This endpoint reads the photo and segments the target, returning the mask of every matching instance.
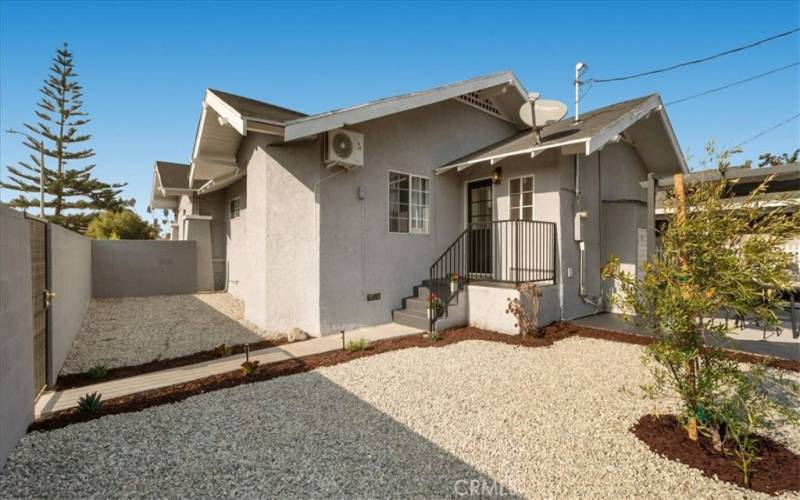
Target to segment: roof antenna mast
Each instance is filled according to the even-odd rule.
[[[579,115],[580,87],[582,83],[580,80],[581,75],[588,69],[588,65],[582,62],[578,62],[575,67],[575,78],[574,82],[575,94],[575,111],[574,122],[576,123],[580,122]]]

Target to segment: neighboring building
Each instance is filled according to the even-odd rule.
[[[738,167],[729,168],[724,174],[726,178],[736,182],[730,186],[728,203],[732,210],[748,202],[750,194],[768,179],[770,179],[764,192],[752,200],[760,209],[769,210],[781,209],[790,214],[800,209],[800,164],[793,163],[758,168]],[[672,188],[675,182],[672,177],[655,180],[656,190],[654,212],[657,225],[665,225],[668,208],[665,208],[667,196],[666,190]],[[684,181],[687,185],[719,181],[723,175],[717,168],[707,170],[697,171],[685,176]],[[795,256],[794,272],[800,284],[800,240],[791,240],[783,246],[785,250]]]
[[[527,93],[512,73],[505,72],[312,116],[215,90],[206,92],[191,161],[187,167],[156,162],[151,206],[176,210],[175,238],[198,240],[198,276],[203,289],[225,289],[244,301],[246,319],[268,330],[284,331],[297,325],[315,336],[393,320],[427,329],[424,281],[450,304],[436,328],[466,322],[503,331],[513,331],[513,321],[505,312],[510,282],[536,280],[542,291],[541,322],[574,318],[604,310],[600,266],[610,254],[620,255],[625,265],[636,267],[648,244],[647,192],[639,186],[649,175],[664,177],[687,169],[661,100],[657,94],[630,100],[583,114],[579,123],[568,118],[542,128],[540,138],[519,119],[519,108],[527,102]],[[459,272],[456,295],[449,292],[448,273]],[[181,172],[180,183],[165,182],[165,171]]]

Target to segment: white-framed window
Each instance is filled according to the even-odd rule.
[[[515,220],[533,220],[533,175],[510,179],[509,194],[510,192],[510,219]]]
[[[388,184],[389,198],[389,210],[388,214],[389,232],[396,233],[428,234],[430,229],[430,178],[390,171]]]
[[[241,208],[241,198],[235,198],[230,201],[229,212],[229,218],[232,219],[236,218],[240,216]]]

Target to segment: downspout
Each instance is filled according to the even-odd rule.
[[[595,309],[595,314],[602,306],[602,294],[597,297],[591,297],[586,293],[585,286],[585,269],[586,265],[585,248],[585,241],[580,241],[580,264],[581,268],[579,289],[581,298],[585,303],[592,305]],[[598,181],[598,236],[598,244],[602,253],[602,175],[601,152],[598,150],[597,155]]]

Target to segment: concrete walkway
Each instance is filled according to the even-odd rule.
[[[731,345],[725,346],[731,349],[765,356],[776,357],[798,361],[800,360],[800,340],[792,337],[790,320],[787,314],[781,316],[783,330],[779,333],[774,330],[768,330],[764,332],[762,328],[748,323],[744,328],[733,330],[730,335]],[[588,327],[604,330],[618,331],[653,337],[653,333],[644,328],[638,327],[624,320],[621,315],[610,313],[604,313],[597,315],[571,320],[572,323]]]
[[[77,406],[78,399],[88,393],[99,392],[105,400],[135,393],[182,383],[239,369],[245,354],[241,354],[211,361],[125,378],[57,392],[45,392],[38,400],[35,406],[35,414],[37,418],[45,414]],[[251,352],[250,357],[263,365],[342,349],[342,339],[339,334],[309,340]],[[349,331],[345,333],[346,341],[364,338],[371,342],[421,333],[418,329],[392,323]]]

